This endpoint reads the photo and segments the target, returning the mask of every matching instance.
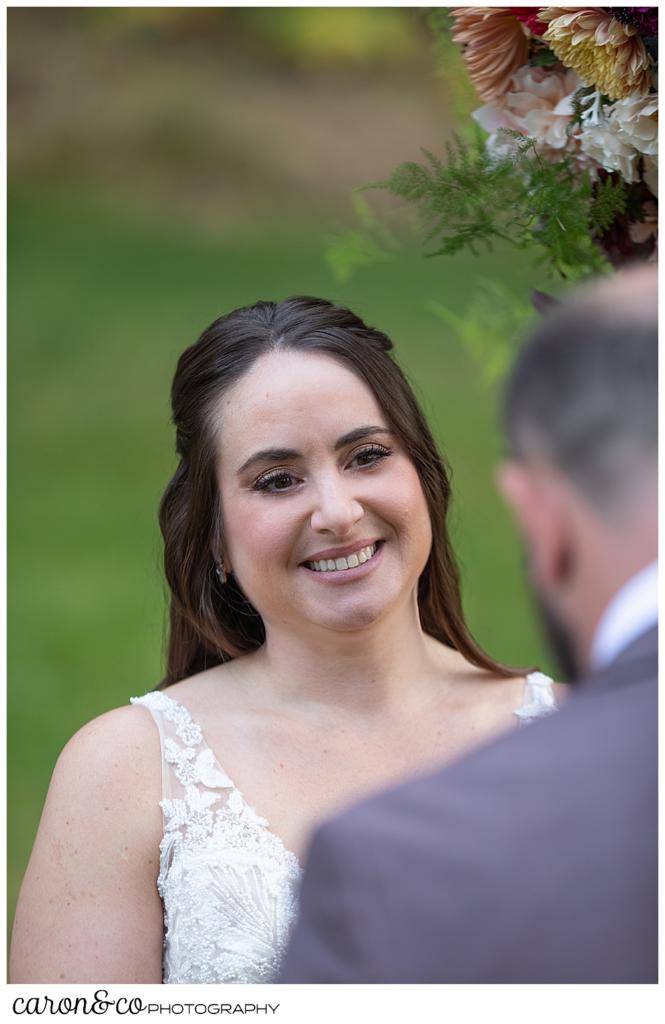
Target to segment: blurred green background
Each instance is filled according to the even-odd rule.
[[[465,606],[472,629],[485,647],[500,659],[550,669],[522,578],[520,549],[512,525],[494,490],[491,471],[502,449],[496,426],[496,390],[484,384],[483,369],[432,310],[435,302],[464,317],[481,277],[526,297],[531,287],[553,288],[529,257],[505,251],[480,258],[426,259],[413,232],[387,261],[361,267],[344,280],[334,277],[324,255],[331,237],[355,224],[350,190],[369,180],[383,178],[401,161],[418,158],[420,145],[439,152],[454,126],[460,65],[437,71],[438,55],[423,11],[407,8],[135,8],[93,9],[8,9],[9,108],[9,801],[8,900],[10,921],[54,763],[67,738],[85,721],[152,688],[162,675],[165,611],[156,508],[175,463],[167,393],[177,357],[215,317],[243,304],[308,292],[347,305],[391,336],[454,470],[453,534],[463,570]]]

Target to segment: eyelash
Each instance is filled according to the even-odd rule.
[[[253,489],[263,493],[272,494],[283,493],[291,490],[291,487],[278,488],[273,486],[277,482],[285,479],[292,480],[295,475],[286,470],[277,469],[260,477],[252,485]],[[358,467],[362,469],[371,468],[392,454],[391,450],[378,445],[369,445],[353,453],[351,462],[363,455],[374,455],[372,461]]]

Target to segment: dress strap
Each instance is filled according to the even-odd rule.
[[[193,786],[199,789],[235,789],[234,784],[215,759],[213,752],[204,739],[201,728],[192,718],[188,709],[160,691],[152,691],[140,697],[132,697],[130,703],[144,705],[150,712],[159,730],[162,758],[162,790],[163,802],[183,797],[188,788]]]
[[[512,713],[518,718],[520,727],[529,724],[537,719],[546,717],[556,712],[558,708],[553,687],[553,680],[542,672],[532,672],[525,677],[522,705]]]

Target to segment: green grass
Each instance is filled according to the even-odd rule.
[[[460,312],[466,307],[477,274],[494,275],[522,290],[549,284],[531,269],[528,259],[505,253],[486,259],[425,260],[416,249],[405,249],[392,263],[360,271],[344,286],[333,282],[321,256],[326,225],[304,228],[275,223],[217,238],[163,222],[149,223],[134,211],[106,208],[73,196],[50,197],[15,191],[9,214],[9,427],[9,913],[13,908],[55,759],[68,738],[86,720],[151,688],[162,674],[164,603],[156,506],[174,464],[172,431],[169,426],[168,391],[177,356],[219,314],[255,300],[308,292],[346,304],[394,337],[401,362],[415,383],[454,471],[453,535],[463,568],[465,604],[472,629],[490,652],[513,663],[547,665],[525,591],[516,536],[492,485],[492,469],[501,448],[495,425],[495,395],[482,388],[477,368],[425,307],[433,298]]]

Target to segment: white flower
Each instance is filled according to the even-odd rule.
[[[603,109],[603,95],[597,89],[594,92],[585,94],[580,96],[581,120],[583,125],[587,127],[597,126],[605,122],[605,115]]]
[[[595,160],[607,171],[618,171],[628,184],[639,180],[638,169],[640,154],[645,156],[644,178],[649,188],[656,194],[657,186],[657,164],[653,158],[657,156],[658,108],[657,94],[643,97],[628,97],[614,103],[607,113],[604,123],[597,127],[585,126],[580,137],[581,150],[588,156]]]
[[[487,143],[489,151],[501,156],[514,151],[516,143],[498,129],[507,128],[534,139],[539,153],[548,159],[559,159],[565,151],[574,150],[576,146],[577,126],[570,131],[573,111],[573,96],[583,83],[573,70],[550,70],[540,67],[523,66],[513,75],[509,90],[498,100],[475,111],[472,116],[487,131],[491,133]]]
[[[585,127],[579,137],[581,149],[584,154],[594,160],[607,171],[618,171],[627,183],[634,182],[639,179],[637,168],[639,155],[636,149],[618,132],[616,123],[610,116],[604,124],[594,127]]]
[[[616,130],[624,137],[626,142],[630,144],[641,153],[650,156],[656,156],[658,151],[658,97],[655,93],[644,97],[630,97],[618,101],[613,105],[610,116],[611,121],[616,125]]]

